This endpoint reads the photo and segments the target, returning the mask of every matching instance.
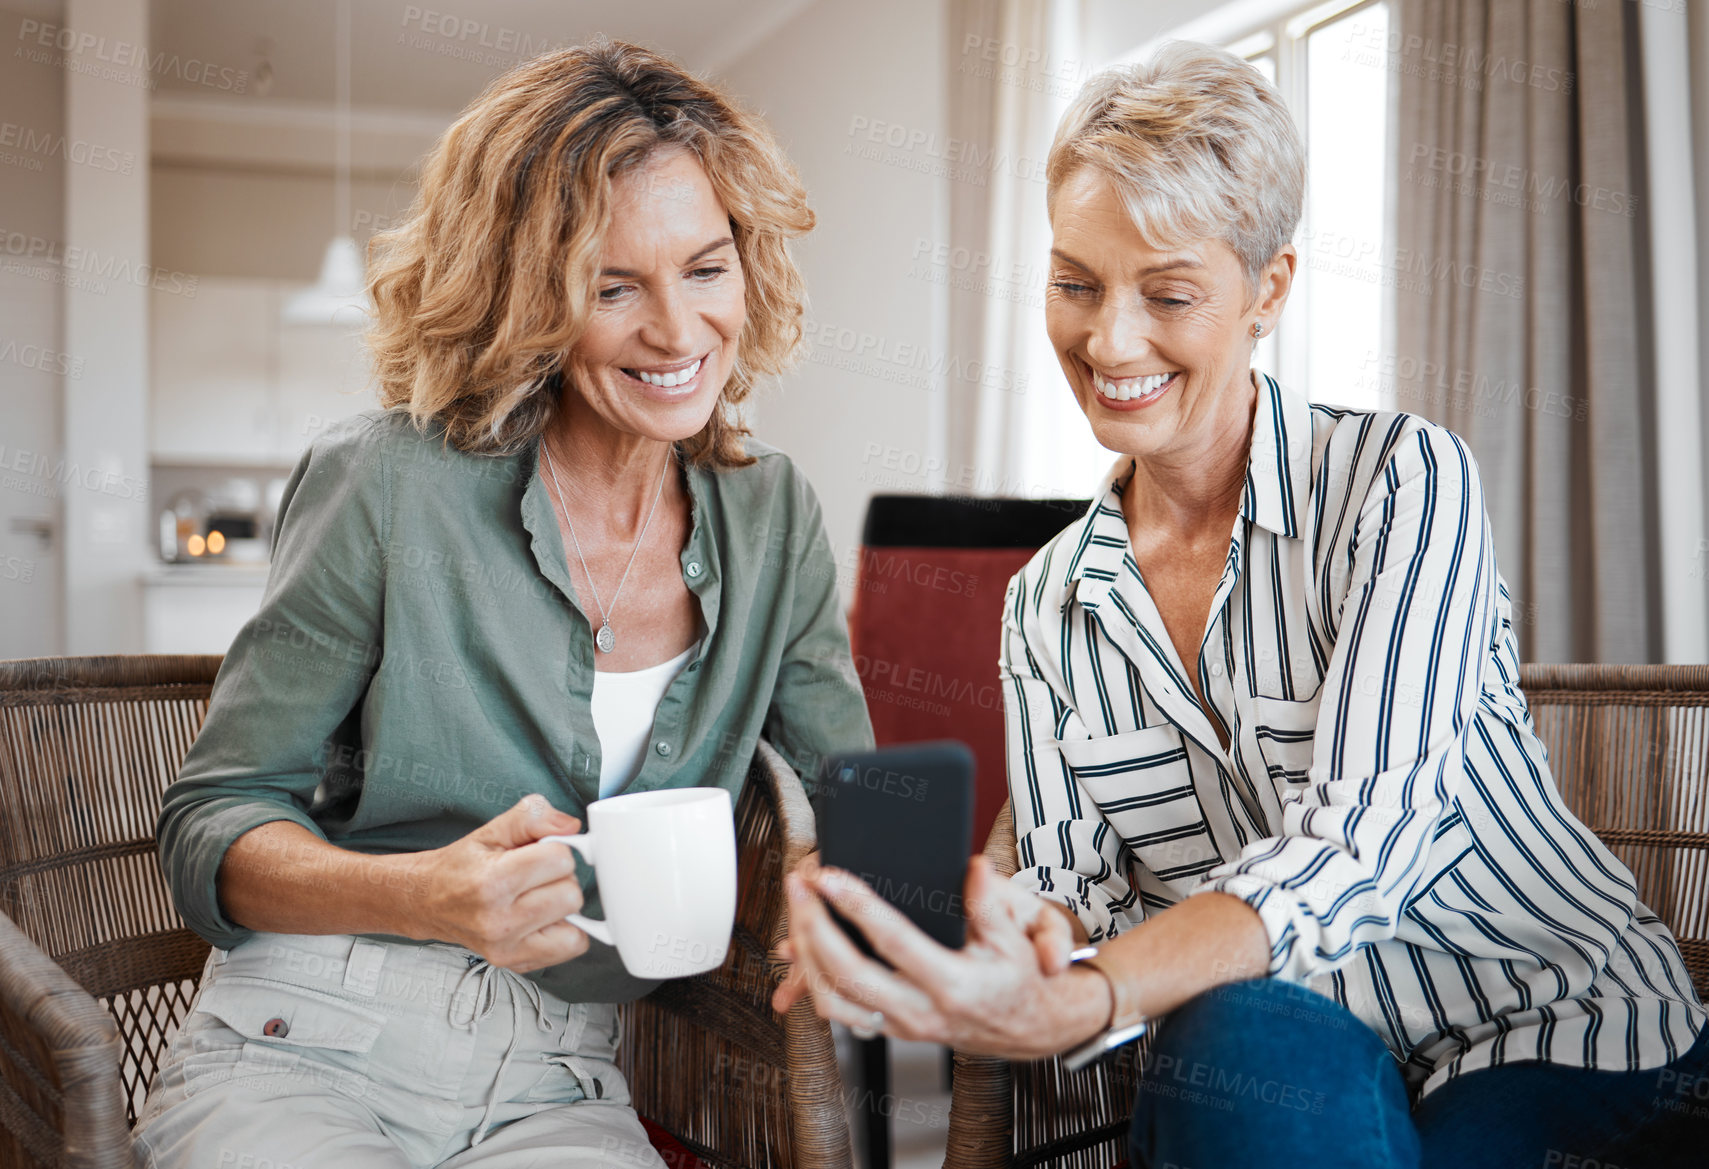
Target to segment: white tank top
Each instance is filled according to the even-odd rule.
[[[591,703],[593,721],[601,749],[600,798],[611,796],[626,787],[640,770],[659,704],[676,676],[700,650],[699,639],[683,653],[664,663],[636,671],[617,672],[595,671]]]

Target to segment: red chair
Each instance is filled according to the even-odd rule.
[[[1085,512],[1090,501],[934,496],[878,495],[868,505],[850,620],[853,651],[879,745],[951,738],[970,744],[977,762],[973,841],[984,841],[1007,797],[1003,701],[998,665],[1002,611],[1008,581],[1044,543]],[[878,1104],[889,1095],[888,1045],[882,1037],[861,1043],[861,1098],[874,1103],[864,1111],[868,1169],[889,1169],[890,1125]]]
[[[871,499],[865,523],[851,619],[851,640],[879,745],[943,738],[959,739],[972,746],[977,763],[974,841],[984,841],[1007,795],[1002,694],[997,666],[1004,595],[1009,580],[1045,542],[1086,511],[1089,501],[882,495]]]

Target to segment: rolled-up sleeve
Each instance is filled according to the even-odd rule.
[[[823,522],[821,505],[806,478],[794,471],[784,548],[798,550],[787,567],[793,579],[786,646],[782,655],[766,723],[766,737],[809,785],[825,756],[871,749],[875,740],[870,717],[852,655],[847,624],[840,602],[835,561]]]
[[[1028,643],[1026,569],[1011,579],[1005,601],[999,665],[1005,706],[1005,754],[1018,857],[1014,883],[1067,908],[1078,918],[1094,943],[1114,936],[1141,915],[1128,876],[1128,857],[1124,844],[1068,767],[1057,739],[1059,723],[1067,709],[1045,677]]]
[[[1463,733],[1479,702],[1483,668],[1490,659],[1496,592],[1492,544],[1478,471],[1463,442],[1442,428],[1422,426],[1401,442],[1364,500],[1349,545],[1351,576],[1318,706],[1308,782],[1297,799],[1284,802],[1281,834],[1249,844],[1235,860],[1212,870],[1194,894],[1218,890],[1244,899],[1258,912],[1270,937],[1270,975],[1301,982],[1348,962],[1359,946],[1390,939],[1426,868],[1426,853],[1464,774]]]
[[[261,824],[285,819],[325,837],[308,812],[324,769],[326,745],[360,704],[380,655],[388,486],[377,426],[366,416],[342,425],[316,441],[297,463],[280,506],[270,575],[261,608],[235,638],[216,679],[207,718],[174,783],[165,791],[158,826],[159,855],[175,904],[190,928],[217,947],[230,948],[252,935],[223,914],[216,878],[224,855],[236,839]]]

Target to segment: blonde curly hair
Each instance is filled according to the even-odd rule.
[[[453,123],[426,158],[418,196],[403,223],[369,242],[369,287],[376,313],[367,334],[383,406],[406,409],[419,428],[442,427],[445,441],[466,452],[494,455],[515,453],[547,429],[565,385],[565,360],[594,312],[599,262],[611,215],[613,178],[640,166],[662,149],[684,149],[700,161],[727,213],[745,280],[746,319],[733,368],[706,427],[678,445],[684,459],[701,466],[732,467],[748,464],[737,407],[751,392],[755,377],[783,372],[801,349],[805,291],[786,241],[810,230],[815,221],[796,173],[763,123],[658,53],[621,41],[547,52],[502,75]]]

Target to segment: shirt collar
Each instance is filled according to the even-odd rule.
[[[1299,538],[1310,493],[1313,433],[1309,402],[1264,374],[1259,374],[1253,429],[1240,512],[1246,520],[1288,538]],[[1068,585],[1083,581],[1092,587],[1068,588],[1063,604],[1076,597],[1091,607],[1121,573],[1129,547],[1126,521],[1122,509],[1122,496],[1132,464],[1131,458],[1123,457],[1104,476],[1101,487],[1082,519],[1066,577]]]
[[[1283,387],[1266,374],[1259,374],[1257,400],[1245,484],[1240,511],[1244,518],[1281,536],[1297,539],[1301,534],[1310,494],[1313,441],[1313,428],[1310,405],[1301,395]]]
[[[1078,537],[1073,543],[1063,599],[1064,609],[1076,596],[1086,607],[1094,607],[1123,569],[1129,548],[1127,525],[1122,509],[1122,494],[1132,467],[1132,458],[1123,456],[1111,467],[1102,479],[1102,490],[1096,494],[1080,523]]]

